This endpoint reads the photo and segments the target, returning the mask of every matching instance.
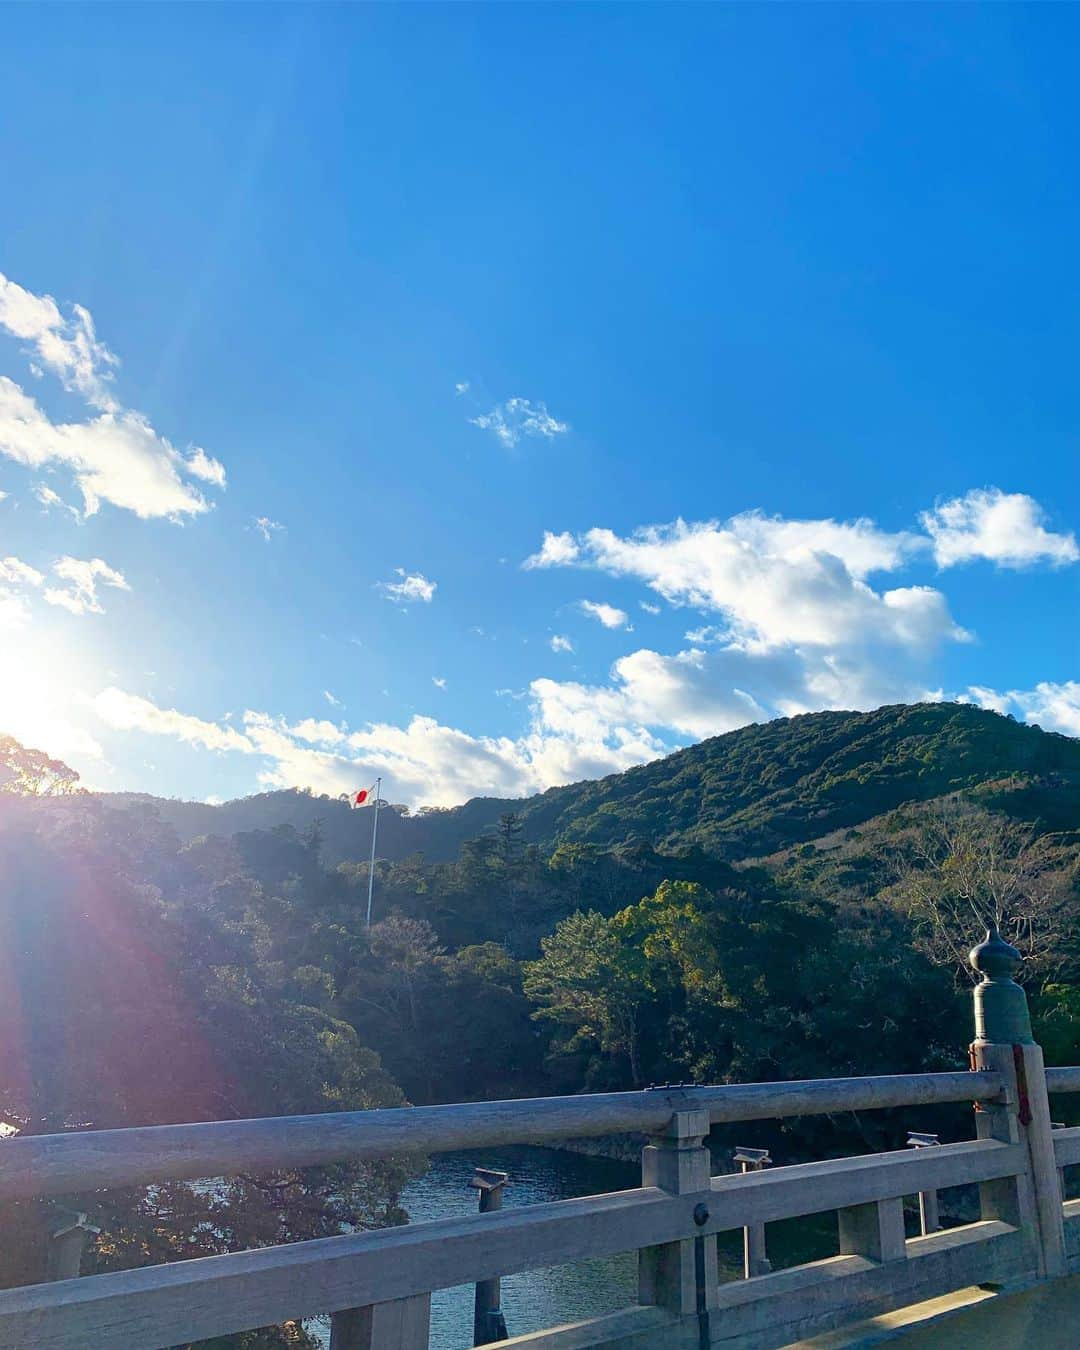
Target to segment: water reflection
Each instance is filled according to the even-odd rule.
[[[535,1147],[523,1146],[433,1157],[429,1173],[406,1190],[404,1204],[414,1222],[475,1213],[478,1194],[467,1186],[476,1164],[508,1172],[511,1177],[504,1194],[504,1208],[508,1208],[632,1188],[640,1183],[638,1166]],[[596,1258],[577,1264],[523,1272],[502,1279],[502,1306],[511,1336],[616,1310],[634,1301],[637,1275],[636,1253],[626,1253],[608,1258]],[[437,1291],[432,1297],[431,1350],[465,1350],[472,1342],[473,1286]]]

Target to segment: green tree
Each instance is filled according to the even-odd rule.
[[[39,796],[67,796],[78,790],[79,774],[60,760],[51,757],[39,750],[27,748],[10,736],[0,735],[0,793]]]
[[[540,1006],[538,1015],[571,1028],[574,1039],[585,1037],[595,1041],[603,1053],[624,1056],[631,1084],[639,1087],[643,1081],[640,1048],[641,1015],[651,990],[649,966],[637,934],[594,911],[574,913],[559,923],[553,934],[541,940],[541,958],[524,966],[524,992]]]

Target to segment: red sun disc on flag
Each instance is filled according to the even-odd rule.
[[[368,790],[361,790],[354,796],[354,805],[358,806],[363,804],[367,799],[370,794]]]

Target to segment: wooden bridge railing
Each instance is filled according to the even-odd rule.
[[[16,1197],[70,1195],[105,1188],[376,1157],[407,1151],[427,1153],[630,1132],[646,1133],[640,1189],[0,1291],[0,1346],[8,1350],[155,1350],[292,1319],[332,1314],[332,1350],[421,1350],[428,1346],[431,1291],[633,1249],[639,1253],[639,1301],[621,1312],[503,1342],[536,1350],[664,1350],[668,1347],[780,1347],[837,1326],[978,1284],[1015,1287],[1080,1269],[1080,1200],[1063,1204],[1060,1169],[1080,1162],[1080,1128],[1051,1130],[1047,1092],[1080,1092],[1080,1068],[1046,1070],[1031,1036],[1023,992],[1011,979],[1019,958],[994,934],[972,956],[985,979],[977,989],[973,1071],[711,1087],[90,1132],[0,1141],[0,1203]],[[977,1137],[969,1141],[711,1177],[706,1136],[714,1123],[973,1101]],[[716,1234],[834,1210],[838,1216],[838,1256],[728,1284],[718,1284]],[[979,1186],[981,1217],[960,1227],[905,1238],[903,1199],[965,1184]]]

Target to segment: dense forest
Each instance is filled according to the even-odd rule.
[[[386,812],[388,846],[375,866],[375,922],[366,929],[368,814],[308,793],[268,794],[219,807],[84,793],[66,765],[0,737],[0,1014],[0,1122],[12,1133],[625,1088],[661,1081],[723,1082],[956,1067],[972,1034],[964,951],[993,920],[1024,950],[1040,1040],[1058,1062],[1080,1057],[1077,903],[1080,826],[1080,743],[966,706],[940,704],[805,716],[741,730],[603,781],[554,790],[523,802],[474,801],[452,812]],[[98,1197],[89,1269],[105,1269],[402,1221],[401,1188],[424,1160],[407,1159],[237,1180],[210,1190],[183,1185]],[[895,1121],[870,1119],[794,1122],[761,1136],[787,1159],[894,1142]],[[48,1210],[29,1204],[0,1215],[4,1283],[39,1278]],[[230,1339],[245,1347],[308,1343],[296,1326]]]

